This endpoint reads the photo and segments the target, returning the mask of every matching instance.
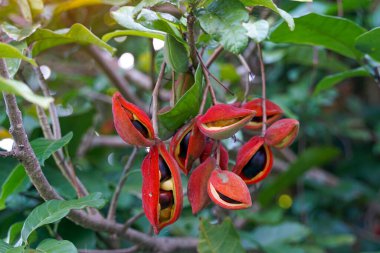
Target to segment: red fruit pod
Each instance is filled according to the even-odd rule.
[[[258,130],[262,128],[263,115],[262,108],[262,98],[258,98],[244,104],[242,107],[248,109],[257,111],[255,116],[245,127],[245,129],[254,130]],[[266,109],[267,120],[266,122],[268,126],[280,118],[282,117],[283,111],[278,105],[271,101],[267,99],[266,100]]]
[[[299,121],[298,121],[294,119],[282,119],[277,121],[270,126],[267,130],[264,137],[265,139],[265,143],[270,146],[280,149],[287,147],[293,143],[298,134],[299,130]]]
[[[192,209],[192,213],[195,214],[197,213],[207,206],[210,201],[207,191],[207,186],[211,173],[216,167],[216,162],[214,157],[208,157],[205,161],[201,163],[198,167],[194,169],[190,176],[188,183],[187,192],[188,198]]]
[[[113,95],[112,102],[112,106],[114,125],[117,132],[120,137],[127,143],[133,145],[140,146],[144,146],[148,147],[154,144],[154,131],[150,120],[147,114],[142,110],[138,107],[133,104],[126,101],[118,91]]]
[[[182,208],[183,198],[182,185],[178,166],[173,158],[166,149],[165,145],[161,142],[150,148],[148,155],[144,158],[141,169],[143,181],[142,184],[142,203],[143,209],[147,218],[153,227],[155,233],[158,234],[162,228],[174,222],[178,219]]]
[[[251,206],[252,202],[249,190],[247,186],[243,180],[233,172],[217,169],[212,172],[208,182],[208,194],[212,201],[216,204],[226,209],[232,209],[234,210],[247,208]]]
[[[203,115],[197,118],[197,123],[202,133],[211,138],[218,140],[229,138],[246,125],[252,119],[255,114],[255,111],[247,109],[241,108],[236,107],[232,105],[222,104],[217,104],[208,109],[208,111]]]
[[[248,141],[248,142],[244,144],[238,152],[236,159],[236,163],[232,171],[238,175],[243,179],[246,184],[253,184],[258,182],[262,180],[267,176],[271,169],[273,164],[273,157],[272,152],[269,146],[264,143],[264,138],[259,136],[255,136]]]
[[[182,171],[187,175],[191,168],[194,161],[200,156],[204,149],[206,141],[206,137],[200,132],[198,127],[195,123],[195,119],[189,123],[180,128],[173,137],[170,143],[170,152],[177,162]]]
[[[227,150],[226,149],[223,145],[224,144],[220,144],[220,158],[219,165],[220,169],[224,170],[228,170],[229,155]],[[212,150],[214,143],[214,142],[212,139],[208,138],[204,149],[200,157],[200,161],[201,163],[205,161],[207,158],[211,156]],[[214,157],[216,157],[216,154],[214,154]]]

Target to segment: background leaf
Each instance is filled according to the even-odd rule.
[[[21,232],[22,240],[26,243],[30,234],[35,230],[40,227],[47,224],[53,223],[60,220],[64,217],[69,213],[71,209],[81,209],[87,207],[93,207],[98,208],[102,207],[105,203],[104,199],[102,199],[100,193],[94,193],[82,198],[74,200],[51,200],[44,203],[35,208],[29,215],[25,221]]]
[[[22,82],[14,80],[6,79],[0,76],[0,91],[4,91],[5,92],[10,93],[21,96],[30,102],[38,105],[44,108],[48,108],[49,104],[54,101],[52,97],[44,97],[34,94],[32,90],[25,84]]]
[[[73,25],[70,29],[59,30],[57,31],[53,31],[46,29],[39,29],[29,37],[28,36],[27,40],[29,44],[35,41],[32,51],[32,55],[35,56],[48,49],[57,46],[72,43],[77,43],[83,45],[87,45],[92,44],[105,49],[112,54],[117,50],[100,39],[84,26],[78,23]]]
[[[14,58],[21,59],[35,66],[37,66],[36,62],[32,59],[27,57],[21,52],[20,53],[19,49],[9,44],[4,43],[0,42],[0,58]]]
[[[38,252],[45,253],[77,253],[78,251],[74,245],[70,241],[64,240],[46,239],[40,243],[37,247],[36,249]]]
[[[244,23],[242,24],[243,26],[247,31],[247,36],[254,40],[255,42],[259,43],[266,39],[268,35],[269,31],[269,23],[265,20],[261,20],[255,21],[252,19],[250,19],[248,23]]]
[[[217,41],[227,50],[233,53],[238,54],[247,46],[248,38],[246,34],[246,30],[241,24],[248,21],[248,13],[243,4],[242,4],[237,0],[215,0],[207,8],[199,10],[196,14],[199,20],[201,27]]]
[[[355,47],[362,52],[369,55],[375,59],[375,60],[380,61],[380,27],[377,27],[372,30],[365,33],[356,38]]]
[[[230,252],[239,253],[243,253],[245,252],[241,244],[239,236],[237,232],[234,227],[230,218],[226,218],[222,224],[216,225],[212,225],[206,220],[201,220],[199,230],[200,230],[198,248],[198,253],[232,253]]]
[[[356,37],[364,33],[366,30],[350,20],[342,18],[317,14],[315,13],[311,13],[295,19],[295,30],[291,34],[283,22],[271,33],[270,38],[271,41],[277,43],[287,43],[304,44],[318,46],[322,46],[348,57],[356,59],[362,58],[362,53],[355,48],[355,41]]]
[[[174,71],[178,73],[183,73],[187,71],[188,69],[189,64],[188,55],[186,48],[172,36],[168,34],[166,37],[165,41],[164,52],[165,60]]]

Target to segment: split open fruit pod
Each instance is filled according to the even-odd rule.
[[[190,204],[192,209],[192,213],[195,214],[197,213],[207,206],[210,201],[207,191],[207,187],[208,181],[212,172],[216,167],[216,163],[215,158],[209,157],[192,171],[188,182],[187,193]]]
[[[264,138],[259,136],[255,136],[248,141],[248,142],[244,144],[238,152],[236,159],[236,164],[232,170],[232,171],[238,175],[243,179],[246,184],[253,184],[258,182],[262,180],[267,176],[271,169],[273,164],[273,157],[272,152],[269,146],[265,144]]]
[[[298,134],[299,130],[299,123],[297,120],[293,119],[281,119],[272,124],[267,130],[264,137],[265,139],[265,143],[270,146],[280,149],[290,146],[294,141]]]
[[[248,188],[244,181],[238,176],[234,173],[229,171],[217,169],[212,172],[208,182],[208,188],[207,188],[209,196],[214,203],[226,209],[234,209],[232,210],[241,209],[249,208],[252,204],[250,193]]]
[[[258,130],[262,128],[263,117],[262,104],[262,98],[258,98],[250,101],[246,103],[241,107],[244,108],[256,111],[256,115],[255,116],[245,127],[245,129],[254,130]],[[266,100],[266,112],[267,118],[266,122],[268,126],[277,120],[283,115],[283,111],[278,105],[271,101],[267,99]]]
[[[154,144],[154,132],[153,127],[150,120],[148,116],[145,112],[135,105],[126,101],[118,91],[113,96],[112,101],[112,105],[113,117],[115,128],[119,136],[127,143],[132,145],[149,147]]]
[[[142,184],[142,203],[143,209],[147,218],[153,227],[155,233],[158,234],[162,228],[176,221],[181,213],[183,198],[182,185],[178,166],[173,158],[166,149],[165,145],[161,142],[150,148],[148,155],[144,158],[141,169],[143,181]]]
[[[191,169],[193,163],[201,154],[205,148],[206,138],[195,123],[195,119],[189,123],[180,128],[173,137],[170,143],[170,152],[173,156],[177,162],[182,171],[187,175]]]
[[[236,106],[225,104],[217,104],[208,109],[205,114],[197,118],[197,122],[200,130],[207,136],[213,139],[219,140],[229,138],[246,125],[255,116],[255,111],[247,109],[235,107]]]

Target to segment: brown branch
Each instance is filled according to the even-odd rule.
[[[136,221],[143,216],[144,216],[144,211],[142,211],[140,212],[129,219],[125,222],[124,226],[123,231],[125,231]]]
[[[16,152],[13,150],[9,151],[0,151],[0,157],[6,158],[7,157],[14,157],[16,156]]]
[[[120,177],[120,179],[116,188],[113,195],[107,217],[108,220],[115,220],[115,216],[117,205],[118,200],[122,189],[127,179],[127,174],[130,169],[131,169],[132,165],[133,162],[136,156],[138,149],[139,148],[135,147],[134,148],[128,159],[128,160],[124,168]]]
[[[3,93],[6,107],[6,111],[11,125],[10,131],[16,144],[16,149],[17,155],[21,163],[24,167],[32,183],[35,187],[40,195],[44,200],[63,199],[49,183],[42,171],[39,163],[31,146],[23,124],[21,112],[17,104],[15,95]],[[130,229],[124,232],[124,225],[110,221],[98,216],[91,215],[82,211],[74,210],[67,217],[80,226],[101,232],[107,232],[112,234],[116,234],[131,241],[144,246],[158,252],[178,252],[182,250],[190,250],[195,251],[197,244],[197,240],[193,238],[154,238],[138,231]],[[9,77],[4,59],[0,59],[0,74],[6,78],[10,78]]]
[[[261,46],[260,44],[257,44],[258,54],[260,65],[261,74],[262,86],[262,113],[263,117],[262,124],[262,136],[264,136],[266,131],[267,118],[266,111],[266,84],[265,67],[263,61]]]
[[[198,62],[196,50],[195,39],[194,28],[194,24],[196,19],[191,10],[189,14],[187,17],[187,36],[188,42],[190,49],[190,57],[192,61],[192,66],[196,69]]]
[[[166,65],[165,61],[163,61],[161,67],[157,81],[155,87],[153,91],[152,98],[152,106],[153,108],[152,113],[153,111],[152,116],[153,128],[156,136],[158,136],[158,96],[159,90],[161,86],[162,82],[165,72]]]
[[[205,65],[208,69],[210,67],[212,63],[213,63],[223,50],[224,49],[223,46],[219,46],[213,53],[209,58]]]

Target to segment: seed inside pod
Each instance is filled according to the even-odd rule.
[[[160,155],[159,157],[159,166],[160,178],[160,182],[166,181],[167,180],[171,177],[171,173],[168,167],[168,166],[164,160]]]
[[[136,120],[132,120],[131,122],[136,129],[146,138],[149,138],[148,130],[147,129],[140,121]]]
[[[227,202],[227,203],[234,204],[242,204],[242,202],[238,201],[235,200],[228,197],[217,191],[216,191],[218,194],[220,198],[221,199]]]
[[[165,209],[173,205],[174,204],[174,200],[172,191],[168,191],[160,190],[159,202],[161,206],[161,209]]]
[[[244,167],[242,170],[242,174],[247,178],[252,178],[259,174],[264,169],[266,162],[266,152],[264,146],[261,146],[259,149],[248,162]]]
[[[188,149],[189,141],[190,141],[191,131],[189,131],[184,137],[181,142],[180,145],[180,150],[179,157],[184,158],[186,158]]]

